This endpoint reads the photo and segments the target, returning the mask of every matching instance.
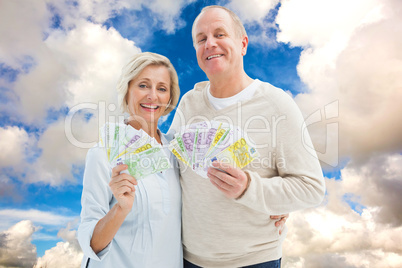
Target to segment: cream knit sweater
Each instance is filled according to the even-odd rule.
[[[195,85],[194,89],[185,94],[180,103],[171,127],[171,131],[179,131],[181,126],[204,120],[215,120],[240,126],[255,144],[261,156],[243,169],[251,179],[249,186],[244,195],[236,200],[228,199],[207,179],[202,178],[180,162],[182,197],[182,227],[184,254],[186,260],[203,267],[240,267],[282,258],[282,243],[286,235],[286,231],[280,235],[269,215],[279,215],[318,205],[322,202],[325,192],[325,186],[321,168],[299,109],[290,96],[281,90],[267,83],[261,83],[251,99],[216,111],[209,103],[205,89],[209,82],[202,82]]]

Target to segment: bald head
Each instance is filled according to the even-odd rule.
[[[198,22],[200,17],[206,12],[213,9],[219,9],[223,10],[228,13],[232,21],[232,26],[236,35],[236,37],[240,38],[246,35],[247,35],[245,28],[240,19],[234,12],[227,8],[222,6],[214,5],[210,5],[212,6],[208,6],[204,7],[194,21],[192,28],[192,33],[193,45],[195,46],[196,39],[195,32],[196,25]]]

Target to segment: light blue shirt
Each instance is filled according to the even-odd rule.
[[[94,147],[89,150],[87,155],[83,183],[81,221],[78,231],[78,239],[84,254],[81,267],[120,267],[141,268],[154,267],[175,268],[182,267],[183,260],[181,238],[181,190],[179,180],[179,174],[176,161],[173,155],[165,146],[164,150],[169,157],[173,167],[161,173],[150,175],[138,181],[135,193],[135,199],[132,210],[128,215],[109,245],[96,255],[90,246],[90,242],[95,226],[100,219],[104,217],[117,202],[108,184],[111,177],[111,168],[103,148]],[[161,135],[163,145],[168,145],[168,136]]]

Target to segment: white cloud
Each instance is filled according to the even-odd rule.
[[[347,185],[349,180],[348,175],[342,174],[342,180],[327,180],[327,203],[318,208],[292,213],[287,223],[289,230],[284,246],[284,267],[322,267],[331,263],[331,267],[400,267],[402,263],[402,252],[399,242],[402,238],[402,225],[390,226],[388,222],[382,222],[377,218],[378,211],[387,205],[374,206],[370,205],[368,192],[372,185],[371,180],[359,186],[368,190],[362,192],[362,205],[366,206],[360,215],[350,207],[341,197],[349,192]],[[383,197],[387,196],[387,192],[381,192]]]
[[[32,234],[36,231],[36,227],[29,220],[25,220],[19,222],[8,229],[8,230],[0,232],[0,267],[32,267],[36,260],[36,247],[31,244],[31,240]]]
[[[102,23],[111,17],[113,17],[117,13],[124,8],[130,8],[129,1],[121,0],[114,1],[106,0],[90,0],[92,1],[84,0],[80,0],[76,2],[76,6],[78,13],[81,18],[85,18],[89,17],[93,19],[97,23]],[[138,9],[139,3],[134,3],[138,1],[132,1],[134,2],[131,7],[132,9],[135,5]],[[62,4],[67,4],[66,2]],[[73,15],[72,13],[68,15]]]
[[[400,198],[402,191],[402,155],[398,154],[393,155],[379,156],[373,157],[363,164],[359,163],[351,163],[345,168],[341,172],[343,180],[342,185],[345,191],[361,197],[361,203],[377,209],[372,213],[376,221],[394,226],[402,226],[402,207],[400,204]]]
[[[114,102],[115,98],[115,89],[117,80],[123,66],[129,59],[133,55],[142,51],[139,48],[135,47],[134,42],[125,39],[113,28],[107,29],[98,25],[83,21],[77,28],[71,31],[66,34],[61,31],[56,32],[47,39],[46,44],[63,60],[63,65],[67,66],[70,75],[66,85],[66,88],[71,97],[67,99],[66,104],[70,107],[73,105],[84,102],[95,102],[101,100],[110,102]]]
[[[45,251],[45,255],[38,258],[37,263],[33,266],[34,268],[51,267],[67,267],[76,268],[80,267],[81,262],[83,257],[83,253],[80,249],[76,249],[70,242],[58,242],[56,246],[50,249]]]
[[[67,1],[65,2],[57,3],[51,2],[52,6],[54,6],[57,12],[63,14],[63,18],[61,23],[64,28],[73,28],[76,24],[77,20],[90,18],[93,22],[101,24],[121,13],[124,10],[131,10],[138,11],[147,8],[155,15],[154,20],[160,23],[161,28],[169,33],[174,32],[175,30],[184,26],[184,22],[179,17],[180,14],[183,8],[195,0],[181,0],[177,1],[169,0],[170,1],[162,0],[149,1],[143,0],[136,1],[124,0],[117,0],[113,1],[105,0],[94,0],[90,1],[86,0],[79,0],[73,5]]]
[[[340,157],[350,157],[363,162],[375,153],[398,152],[402,150],[402,125],[397,115],[402,113],[401,103],[402,99],[402,78],[399,74],[402,70],[402,57],[398,50],[402,45],[402,20],[399,13],[402,8],[400,1],[387,0],[353,1],[345,1],[289,0],[282,2],[276,20],[281,31],[278,35],[278,41],[287,42],[294,46],[300,46],[304,48],[297,68],[300,78],[307,86],[309,91],[295,96],[296,101],[306,116],[334,101],[339,101],[339,117],[332,120],[339,122],[339,136],[332,137],[333,144],[327,144],[326,135],[326,122],[317,123],[309,128],[316,148],[331,148],[340,152]]]
[[[56,246],[48,250],[46,250],[44,256],[38,258],[36,265],[34,267],[38,268],[43,267],[80,267],[81,262],[83,257],[83,254],[81,249],[76,238],[76,230],[71,228],[77,223],[69,222],[66,227],[59,230],[58,236],[64,240],[64,242],[58,242]]]
[[[57,110],[64,106],[70,106],[83,102],[89,102],[96,103],[101,100],[109,102],[115,102],[115,86],[122,67],[130,57],[140,51],[133,42],[123,38],[114,28],[107,29],[99,25],[83,21],[74,29],[70,31],[53,30],[43,44],[47,50],[37,56],[37,64],[28,74],[20,75],[15,84],[15,90],[19,96],[22,108],[23,120],[29,122],[42,121],[47,114],[48,109],[52,107]]]
[[[64,133],[64,119],[62,115],[58,120],[47,126],[45,119],[48,115],[50,107],[56,111],[64,107],[72,107],[77,104],[88,103],[99,104],[100,100],[107,104],[116,102],[115,85],[121,69],[131,56],[141,51],[132,42],[122,37],[115,29],[103,27],[97,24],[82,20],[75,20],[75,28],[65,31],[47,29],[48,35],[46,39],[33,44],[38,46],[30,52],[35,61],[35,65],[26,73],[21,73],[12,86],[18,97],[19,103],[9,107],[18,107],[19,119],[28,124],[35,124],[45,129],[44,133],[37,139],[37,145],[42,151],[40,156],[34,163],[21,166],[18,171],[21,180],[32,183],[41,181],[53,185],[59,185],[67,181],[75,182],[72,169],[75,165],[80,166],[84,165],[86,150],[78,148],[69,143]],[[18,163],[24,163],[23,150],[27,142],[27,134],[14,128],[6,130],[1,129],[2,134],[7,134],[5,139],[1,141],[0,147],[10,153],[7,157],[5,153],[0,165],[9,165],[18,160]],[[97,141],[97,114],[89,120],[85,120],[82,114],[74,118],[75,136],[92,141]],[[89,113],[96,113],[99,111],[85,110]],[[36,33],[41,36],[40,31]]]
[[[50,212],[42,211],[34,209],[25,210],[13,209],[2,209],[0,212],[0,216],[2,220],[0,224],[0,230],[3,230],[16,223],[24,220],[28,220],[38,226],[46,225],[47,226],[63,226],[72,221],[77,217],[60,215]]]
[[[249,39],[249,45],[261,45],[266,48],[268,46],[272,48],[277,46],[275,34],[277,27],[272,21],[274,16],[268,17],[269,12],[276,7],[280,0],[259,1],[257,0],[246,1],[248,0],[231,0],[226,6],[231,10],[236,13],[245,25]]]
[[[67,138],[65,130],[71,127],[74,140],[91,144],[97,143],[98,133],[98,118],[96,115],[87,121],[84,119],[82,114],[74,116],[71,126],[66,126],[63,118],[51,124],[41,136],[38,142],[38,146],[42,151],[41,155],[31,164],[27,166],[26,176],[21,179],[25,182],[32,183],[43,182],[54,186],[58,186],[68,182],[75,184],[77,181],[74,175],[74,168],[82,167],[85,163],[85,158],[88,148],[81,148],[75,144],[71,143]]]
[[[28,134],[25,130],[15,126],[11,127],[0,128],[0,151],[2,152],[0,156],[0,168],[10,166],[16,166],[24,162],[25,158],[25,152],[30,142],[30,138]]]
[[[0,38],[0,62],[4,62],[8,65],[14,68],[18,68],[27,61],[26,57],[36,54],[38,49],[42,46],[43,31],[48,25],[51,16],[47,10],[45,1],[41,0],[27,2],[23,0],[17,0],[13,1],[2,1],[0,12],[0,35],[8,38]]]
[[[46,264],[50,267],[78,267],[82,257],[82,253],[75,235],[78,222],[78,217],[60,215],[50,212],[32,209],[28,210],[8,209],[4,209],[0,211],[0,218],[5,219],[1,221],[0,230],[9,228],[8,230],[0,232],[0,268],[3,264],[7,267],[32,267],[37,261],[36,247],[32,244],[32,240],[40,240],[45,241],[62,239],[64,242],[58,242],[55,247],[46,251],[44,256],[38,259],[38,263],[36,267],[42,267]],[[48,232],[51,230],[60,228],[60,226],[66,226],[66,228],[61,228],[56,236],[51,236]]]
[[[0,34],[10,37],[0,41],[0,62],[19,71],[16,81],[8,84],[6,88],[11,92],[9,100],[14,103],[2,107],[2,113],[12,116],[13,120],[45,130],[40,137],[30,140],[29,149],[35,141],[41,152],[39,158],[26,165],[22,165],[14,172],[22,181],[31,183],[44,182],[53,185],[60,185],[67,181],[76,182],[73,176],[73,168],[82,167],[87,149],[77,148],[66,139],[63,127],[64,115],[55,116],[57,120],[48,125],[47,118],[53,116],[50,111],[58,113],[64,109],[85,103],[98,105],[101,100],[107,105],[116,102],[115,88],[121,69],[131,56],[141,51],[133,42],[124,38],[112,27],[107,28],[101,24],[125,10],[141,10],[146,6],[165,31],[172,32],[184,23],[179,19],[180,11],[193,0],[171,1],[129,1],[125,0],[113,1],[96,0],[92,1],[80,0],[73,3],[69,1],[53,1],[42,0],[33,2],[12,1],[4,4],[0,12],[1,23]],[[95,115],[89,120],[84,119],[84,114],[77,115],[72,122],[76,126],[74,132],[76,137],[89,141],[96,141],[98,124],[96,120],[104,115],[98,115],[99,110],[88,110],[84,111]],[[10,156],[1,160],[2,165],[8,165],[16,161],[24,163],[23,152],[28,133],[18,132],[13,128],[10,138],[21,145],[17,147],[3,139],[0,146],[8,149],[13,148]],[[60,28],[52,28],[55,22],[59,23]],[[12,29],[6,25],[13,25]],[[31,154],[30,150],[24,150]]]
[[[279,2],[279,0],[270,0],[266,1],[252,0],[231,0],[226,6],[233,11],[239,16],[243,23],[247,23],[260,22],[264,19],[271,9],[275,8],[275,7]]]
[[[160,25],[165,31],[169,33],[173,33],[177,29],[185,26],[185,22],[180,19],[179,17],[183,8],[196,0],[180,0],[176,1],[172,0],[156,0],[154,1],[144,1],[143,5],[153,11],[162,22]]]
[[[379,11],[382,5],[380,0],[357,0],[352,2],[345,0],[329,0],[325,1],[315,0],[283,0],[276,19],[276,21],[279,25],[281,30],[278,34],[278,40],[282,42],[289,42],[292,46],[313,47],[319,47],[327,45],[330,42],[340,42],[348,39],[355,30],[357,28],[367,23],[378,20],[382,17]]]
[[[0,198],[3,200],[7,200],[5,199],[9,198],[15,202],[19,202],[23,200],[23,196],[21,193],[21,191],[17,191],[16,185],[14,183],[8,176],[4,174],[0,174]]]
[[[83,256],[83,254],[76,238],[76,232],[75,228],[78,220],[63,223],[67,228],[61,228],[58,234],[59,238],[63,239],[63,242],[58,242],[56,246],[48,250],[46,250],[45,255],[37,259],[37,254],[35,245],[32,244],[32,238],[39,229],[37,226],[36,228],[31,220],[22,220],[12,226],[7,230],[0,232],[0,267],[79,267]],[[49,213],[42,213],[41,216],[49,217]],[[50,220],[55,220],[55,217],[50,217]]]
[[[8,22],[0,25],[15,25],[15,28],[1,26],[0,30],[7,36],[16,37],[3,39],[1,44],[4,49],[0,53],[0,60],[6,64],[21,68],[22,64],[12,64],[22,58],[29,61],[29,71],[22,71],[13,87],[20,99],[21,114],[20,119],[25,122],[41,122],[49,108],[58,109],[64,105],[70,106],[83,101],[114,100],[113,94],[117,78],[123,65],[131,55],[138,53],[140,49],[134,46],[133,42],[124,38],[112,27],[108,29],[100,24],[115,16],[124,9],[139,10],[144,7],[150,8],[155,14],[164,16],[156,16],[165,30],[173,32],[180,23],[178,19],[182,9],[192,1],[145,1],[141,2],[125,1],[83,1],[73,3],[66,1],[56,3],[44,1],[38,1],[28,4],[17,1],[10,2],[2,7],[3,18]],[[60,24],[63,28],[58,30],[50,28],[52,18],[56,13],[59,17]],[[29,34],[24,33],[29,29]]]

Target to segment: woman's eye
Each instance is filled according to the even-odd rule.
[[[199,40],[198,43],[199,43],[203,42],[207,39],[203,38]]]
[[[165,92],[168,90],[165,88],[161,88],[158,90]]]
[[[148,87],[144,84],[140,84],[139,87],[141,88],[145,88]]]

